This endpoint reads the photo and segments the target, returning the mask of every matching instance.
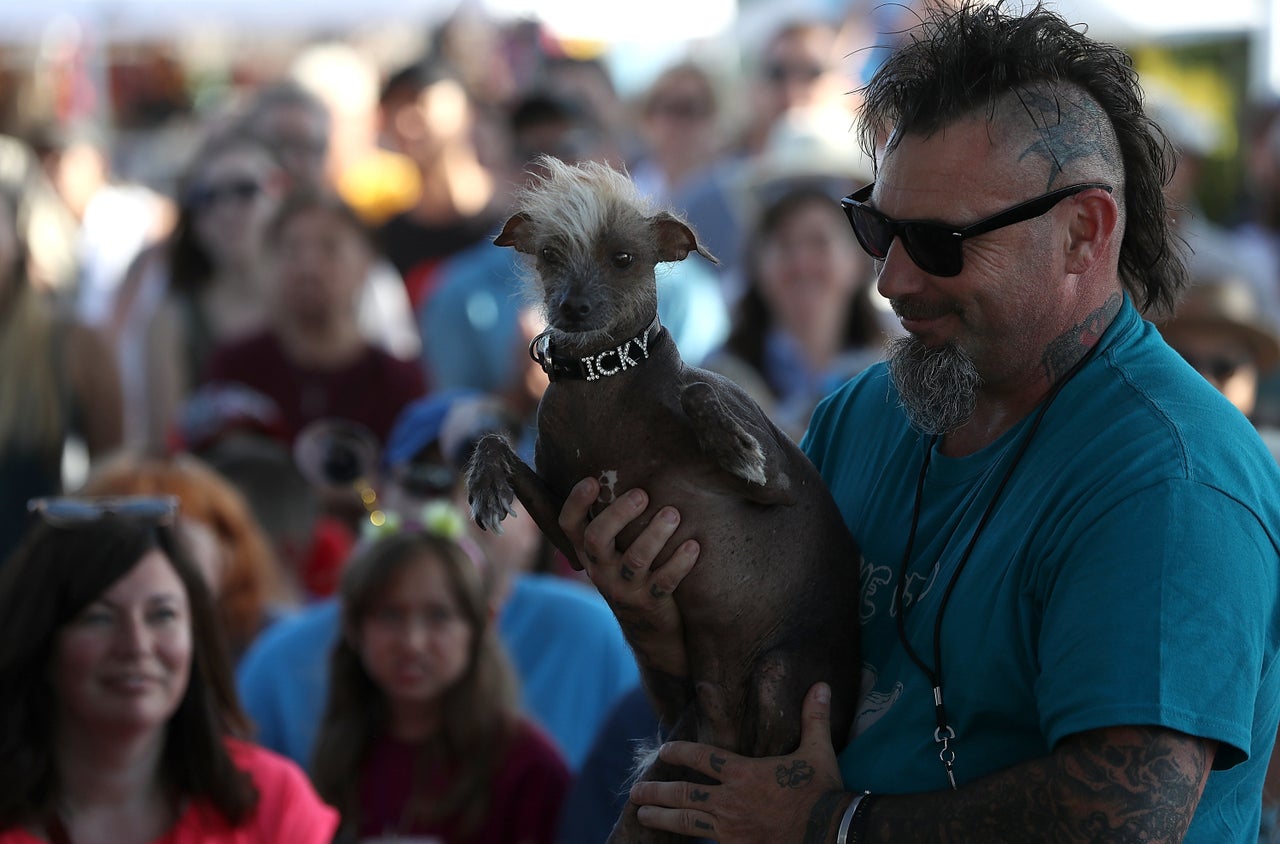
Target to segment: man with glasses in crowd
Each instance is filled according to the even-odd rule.
[[[818,407],[804,442],[861,547],[863,653],[861,698],[852,741],[837,760],[827,726],[829,689],[818,683],[806,701],[802,744],[791,756],[756,761],[701,744],[669,743],[660,755],[714,783],[639,783],[630,793],[646,826],[732,842],[1257,841],[1262,781],[1280,717],[1280,672],[1276,672],[1280,472],[1249,423],[1167,345],[1139,312],[1171,308],[1186,277],[1161,194],[1171,163],[1167,143],[1143,113],[1136,75],[1123,52],[1091,40],[1050,11],[966,2],[956,9],[934,8],[867,86],[860,127],[864,147],[879,154],[878,179],[843,202],[858,240],[881,264],[879,285],[908,331],[882,364],[853,379]],[[588,522],[596,484],[586,479],[575,488],[560,518],[594,581],[622,619],[645,618],[628,632],[646,675],[688,676],[672,592],[697,562],[696,531],[669,556],[659,555],[679,516],[662,510],[626,549],[614,547],[619,530],[648,507],[644,493],[627,494]]]

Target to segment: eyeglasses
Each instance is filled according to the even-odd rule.
[[[47,523],[56,527],[71,527],[92,523],[107,517],[114,517],[172,525],[175,521],[179,511],[179,499],[175,496],[107,496],[103,497],[54,497],[33,499],[28,502],[28,512],[37,514]]]
[[[1221,355],[1198,355],[1186,352],[1180,352],[1181,356],[1198,372],[1209,380],[1217,382],[1225,382],[1237,373],[1248,361],[1233,357]]]
[[[875,259],[884,260],[895,236],[900,239],[909,257],[920,269],[934,276],[955,277],[963,268],[963,244],[964,240],[1043,215],[1064,199],[1090,189],[1113,190],[1111,186],[1103,183],[1083,183],[1057,189],[1013,206],[966,227],[959,228],[943,223],[924,220],[895,220],[865,204],[872,194],[874,182],[841,200],[841,205],[862,248]]]
[[[256,198],[262,188],[258,183],[250,179],[232,180],[222,184],[212,184],[192,188],[186,195],[186,205],[195,211],[202,211],[229,200],[234,201],[238,204],[246,203]]]

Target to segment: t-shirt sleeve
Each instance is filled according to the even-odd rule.
[[[339,814],[319,798],[303,771],[293,762],[268,750],[245,742],[229,741],[228,745],[237,766],[249,773],[259,793],[259,801],[250,824],[254,832],[254,840],[263,844],[288,841],[292,844],[329,844],[339,824]]]
[[[1040,708],[1043,732],[1053,746],[1068,735],[1086,730],[1121,725],[1158,725],[1219,742],[1214,768],[1229,768],[1248,758],[1255,702],[1259,690],[1276,583],[1276,550],[1253,512],[1225,494],[1192,480],[1161,482],[1108,506],[1080,530],[1051,566],[1044,567],[1035,588],[1044,609],[1037,637],[1040,666],[1035,692]]]

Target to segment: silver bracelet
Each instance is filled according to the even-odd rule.
[[[844,812],[837,833],[836,840],[836,844],[847,844],[847,836],[855,813],[862,800],[871,792],[865,791],[855,795],[853,799]]]

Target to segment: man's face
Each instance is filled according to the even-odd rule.
[[[1002,382],[1039,376],[1046,346],[1061,332],[1063,268],[1052,241],[1057,207],[1048,214],[963,241],[963,270],[952,278],[926,273],[906,254],[900,239],[894,239],[880,270],[877,289],[889,299],[911,339],[929,350],[951,345],[971,360],[984,387],[999,388]],[[905,135],[885,158],[871,201],[881,213],[898,220],[932,220],[961,228],[1046,191],[1048,175],[1018,161],[1016,150],[999,147],[999,132],[991,132],[982,118],[962,121],[930,137]]]

